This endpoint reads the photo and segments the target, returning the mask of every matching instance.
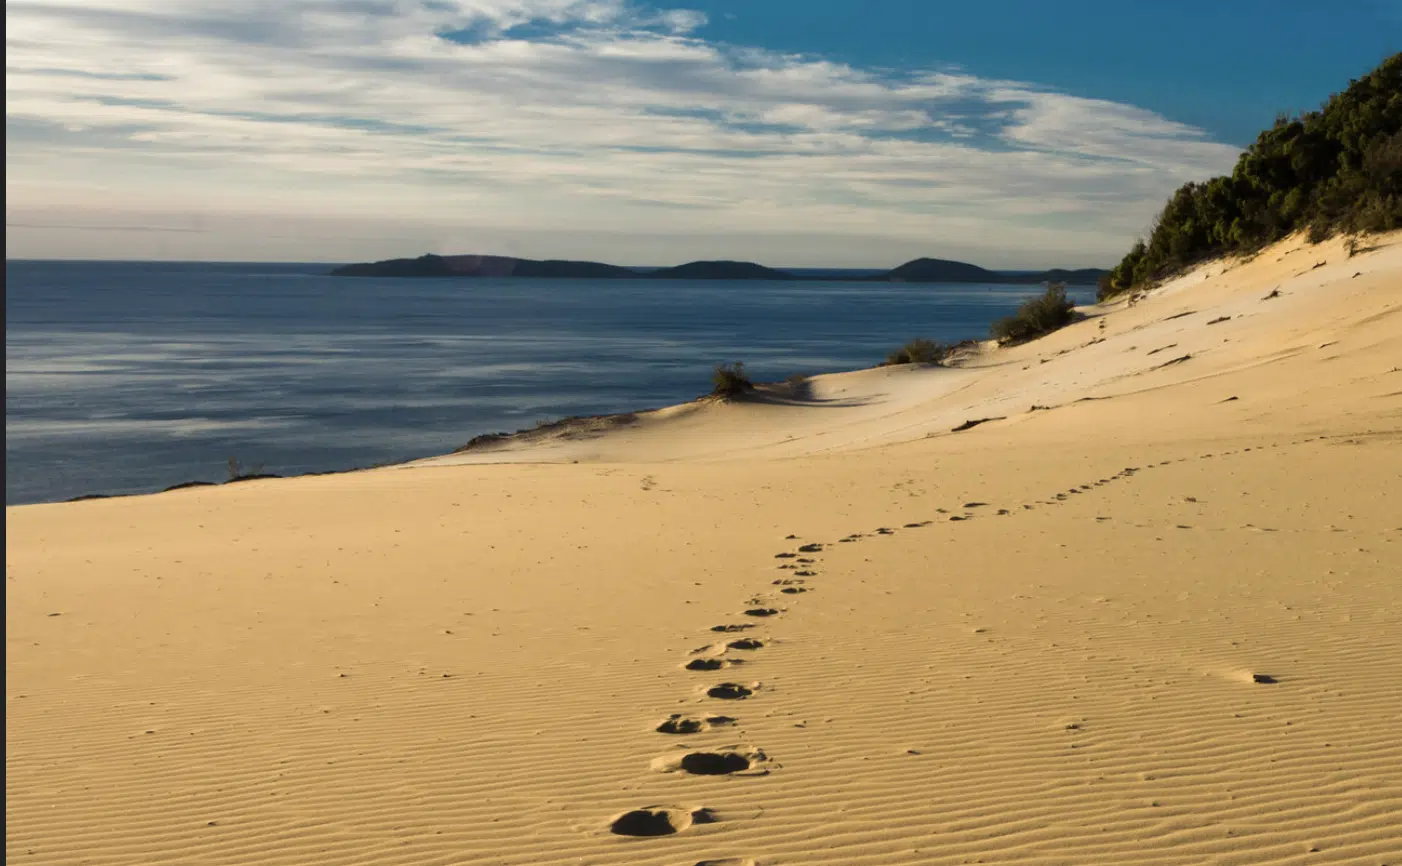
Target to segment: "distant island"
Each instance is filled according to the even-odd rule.
[[[926,258],[921,258],[876,274],[856,276],[849,274],[825,275],[797,274],[749,262],[729,261],[696,261],[672,267],[653,269],[631,268],[590,261],[537,260],[487,255],[459,255],[443,256],[428,254],[415,258],[402,258],[348,265],[334,269],[330,275],[346,277],[499,277],[618,279],[650,279],[826,281],[1033,284],[1060,282],[1070,285],[1094,285],[1107,271],[1100,269],[1055,269],[1033,272],[994,271],[963,262]]]

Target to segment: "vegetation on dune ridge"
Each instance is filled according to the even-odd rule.
[[[728,399],[741,396],[755,389],[753,382],[748,377],[743,362],[739,361],[727,364],[718,364],[714,369],[712,377],[713,387],[712,396]]]
[[[1402,227],[1402,53],[1398,53],[1330,99],[1319,110],[1296,117],[1282,116],[1240,156],[1231,175],[1183,185],[1165,204],[1147,240],[1140,240],[1116,267],[1098,282],[1101,299],[1165,278],[1203,260],[1225,254],[1250,252],[1306,228],[1313,243],[1341,231],[1354,234],[1386,231]]]
[[[1070,323],[1074,317],[1074,304],[1068,299],[1065,284],[1055,283],[1048,286],[1043,294],[1024,301],[1015,313],[994,322],[990,329],[991,336],[1001,344],[1026,341],[1058,329]]]
[[[882,366],[908,364],[941,364],[949,353],[949,347],[937,342],[922,338],[916,338],[888,354]]]

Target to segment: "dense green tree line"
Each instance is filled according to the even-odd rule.
[[[1176,191],[1161,211],[1147,241],[1141,240],[1099,284],[1102,298],[1160,279],[1204,259],[1230,252],[1247,252],[1306,228],[1315,243],[1339,231],[1356,233],[1384,231],[1402,227],[1402,56],[1400,52],[1329,100],[1320,110],[1295,117],[1282,116],[1241,155],[1231,175],[1186,184]]]

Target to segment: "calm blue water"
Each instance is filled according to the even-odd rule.
[[[912,336],[949,340],[978,336],[1036,287],[870,284],[835,282],[785,283],[658,281],[332,279],[327,265],[6,262],[6,503],[54,501],[84,494],[147,492],[192,479],[224,481],[229,457],[280,475],[339,469],[446,453],[479,433],[520,429],[542,419],[655,407],[685,401],[709,390],[709,372],[718,361],[743,360],[758,380],[871,366]]]

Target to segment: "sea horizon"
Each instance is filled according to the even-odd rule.
[[[759,381],[876,366],[890,351],[916,336],[950,342],[986,336],[988,324],[1037,290],[1030,285],[658,280],[332,278],[321,263],[200,263],[7,260],[7,505],[59,501],[77,496],[140,494],[191,481],[223,482],[230,457],[246,468],[282,475],[342,471],[448,453],[480,434],[516,431],[559,418],[628,412],[682,403],[707,393],[714,364],[743,360]],[[1082,287],[1072,297],[1090,300]]]

